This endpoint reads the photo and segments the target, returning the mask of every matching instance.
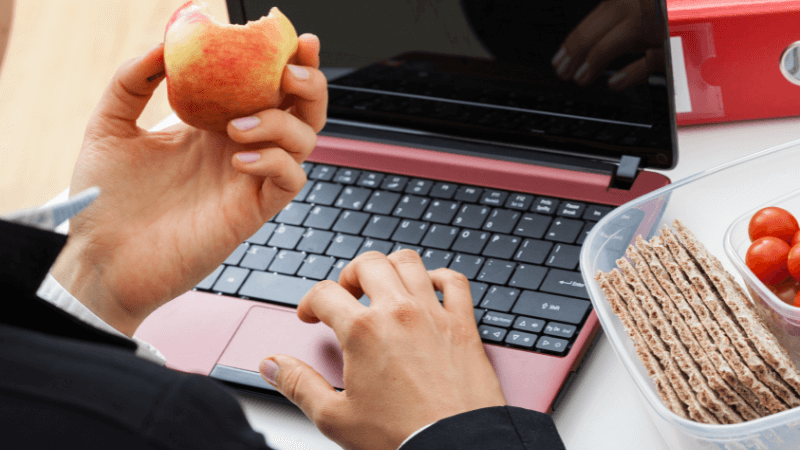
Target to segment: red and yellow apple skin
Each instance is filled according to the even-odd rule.
[[[291,22],[276,8],[271,9],[269,15],[246,25],[221,24],[208,15],[205,6],[189,1],[174,13],[167,26],[164,43],[164,56],[169,104],[182,121],[197,128],[213,131],[225,131],[230,120],[251,115],[259,111],[279,106],[284,97],[280,85],[285,66],[292,60],[298,45],[298,36]]]

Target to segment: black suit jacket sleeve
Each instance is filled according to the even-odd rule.
[[[565,449],[551,417],[543,413],[515,407],[506,406],[485,408],[465,413],[441,420],[418,434],[408,441],[400,450],[468,449],[495,450],[561,450]]]

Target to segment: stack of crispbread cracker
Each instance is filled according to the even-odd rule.
[[[637,353],[656,386],[658,393],[667,407],[677,415],[703,423],[720,424],[739,423],[800,406],[800,372],[758,314],[747,296],[734,279],[681,222],[676,220],[671,229],[665,226],[658,235],[648,242],[640,237],[626,251],[627,258],[617,260],[618,268],[608,273],[598,272],[596,278],[616,314],[621,320],[633,341]]]

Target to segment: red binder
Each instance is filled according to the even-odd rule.
[[[800,0],[667,0],[672,50],[673,74],[675,82],[678,125],[732,121],[800,115],[800,50],[792,50],[792,43],[800,47]],[[797,73],[796,85],[791,81],[793,72]]]

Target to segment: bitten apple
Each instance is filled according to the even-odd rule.
[[[178,117],[186,123],[197,128],[214,131],[224,131],[230,120],[251,115],[259,111],[279,106],[284,97],[280,85],[285,66],[291,61],[298,47],[298,37],[292,23],[274,6],[268,15],[245,25],[231,25],[218,22],[208,13],[206,4],[199,4],[192,0],[186,3],[174,13],[167,26],[164,43],[164,58],[169,102]]]

